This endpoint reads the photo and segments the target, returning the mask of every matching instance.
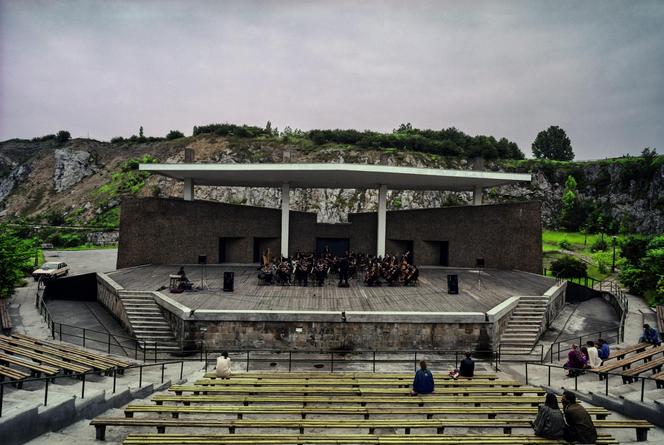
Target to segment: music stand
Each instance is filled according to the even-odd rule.
[[[479,290],[482,286],[481,279],[481,269],[485,267],[485,259],[483,258],[476,258],[477,276],[477,286]]]
[[[198,287],[198,289],[209,289],[209,286],[207,282],[206,270],[207,262],[207,256],[205,255],[199,255],[198,258],[198,264],[201,265],[201,278]]]

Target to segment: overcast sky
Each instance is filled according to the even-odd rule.
[[[373,1],[112,1],[0,0],[0,140],[41,135],[67,128],[75,138],[88,136],[103,140],[137,133],[142,124],[147,136],[163,136],[172,128],[190,134],[194,125],[225,121],[265,126],[267,119],[280,128],[350,128],[388,131],[407,121],[420,128],[456,127],[470,134],[488,134],[516,141],[529,157],[536,132],[556,124],[566,129],[579,160],[639,153],[646,145],[664,151],[664,1],[490,1],[403,1],[399,2]]]

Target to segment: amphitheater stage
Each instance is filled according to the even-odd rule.
[[[232,266],[208,265],[205,270],[208,289],[174,294],[168,292],[169,275],[178,271],[179,266],[146,266],[115,271],[107,275],[127,290],[148,291],[160,290],[171,299],[191,309],[198,311],[210,310],[231,311],[311,311],[420,312],[486,312],[512,296],[542,295],[556,282],[552,278],[516,271],[488,269],[466,269],[435,267],[425,267],[421,269],[418,286],[392,287],[385,285],[377,287],[368,287],[357,280],[351,279],[349,288],[338,288],[335,278],[330,276],[323,287],[314,287],[311,281],[308,287],[258,284],[257,266]],[[188,278],[198,286],[201,278],[201,265],[184,266]],[[223,272],[235,272],[234,292],[222,292]],[[447,292],[447,274],[457,274],[459,281],[459,295],[452,295]]]
[[[525,272],[491,269],[473,269],[430,267],[421,268],[419,286],[397,287],[368,287],[352,279],[349,288],[338,288],[333,277],[322,287],[304,287],[259,284],[256,265],[212,265],[205,268],[208,289],[177,294],[168,292],[169,275],[178,271],[180,265],[158,266],[147,265],[98,274],[98,300],[111,311],[131,330],[131,323],[123,308],[123,301],[129,298],[153,298],[183,349],[201,348],[239,350],[253,349],[362,350],[462,349],[487,350],[496,346],[521,296],[541,296],[549,302],[548,320],[553,319],[564,303],[566,285],[553,279]],[[223,272],[235,272],[235,288],[233,292],[222,292]],[[447,274],[456,274],[459,278],[459,294],[453,295],[447,293]],[[184,265],[190,281],[200,283],[202,268],[197,265]]]

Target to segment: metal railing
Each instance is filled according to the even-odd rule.
[[[547,381],[547,386],[551,386],[551,369],[554,368],[563,371],[576,371],[574,377],[574,390],[578,392],[578,381],[579,375],[586,373],[593,375],[602,376],[605,384],[604,393],[607,396],[611,395],[609,380],[610,376],[615,376],[623,379],[625,376],[618,372],[597,372],[587,369],[573,368],[565,367],[561,365],[546,363],[541,363],[525,362],[525,382],[527,386],[530,381],[528,369],[529,366],[543,366],[548,368]],[[640,397],[640,401],[644,402],[645,384],[646,381],[651,381],[658,385],[657,380],[650,377],[638,376],[629,377],[635,381],[641,380]],[[619,387],[621,386],[614,385],[614,387]],[[544,383],[535,383],[541,385]]]
[[[44,391],[43,406],[48,406],[49,383],[55,383],[57,379],[79,379],[81,382],[80,391],[80,397],[85,399],[86,376],[100,374],[100,371],[91,370],[81,373],[75,373],[44,377],[32,377],[15,381],[10,381],[0,382],[0,418],[2,415],[5,390],[5,386],[12,385],[24,385],[31,382],[44,382]],[[164,384],[165,378],[166,365],[176,364],[180,364],[179,375],[179,379],[182,380],[184,371],[184,360],[172,361],[148,364],[138,364],[123,368],[113,367],[107,374],[112,374],[113,382],[112,393],[116,394],[117,379],[118,373],[122,372],[125,377],[128,370],[139,369],[138,380],[138,388],[143,387],[143,369],[157,366],[161,366],[160,382]],[[61,386],[58,392],[62,393]]]
[[[563,351],[570,348],[573,343],[581,346],[584,344],[583,339],[596,341],[598,338],[602,338],[608,342],[621,343],[621,330],[619,326],[618,328],[608,329],[587,333],[557,341],[551,344],[547,353],[543,358],[542,363],[548,358],[550,363],[553,363],[554,355],[557,355],[557,360],[560,360],[561,354],[561,348]],[[564,345],[563,349],[560,345]]]
[[[225,350],[234,363],[243,363],[243,368],[248,372],[252,370],[265,370],[263,365],[267,364],[269,368],[275,368],[281,364],[291,372],[295,366],[302,364],[310,364],[322,370],[327,365],[327,371],[331,372],[340,371],[351,364],[355,371],[357,365],[370,365],[371,372],[377,372],[378,367],[383,364],[393,365],[398,364],[412,365],[414,371],[418,369],[420,360],[426,360],[430,367],[437,365],[450,364],[454,363],[454,367],[449,370],[457,368],[466,351],[458,350],[325,350],[316,351],[294,350],[258,349],[248,350]],[[488,363],[491,368],[498,370],[499,359],[497,351],[487,350],[472,352],[473,358],[477,363]],[[219,350],[210,350],[205,348],[203,354],[204,368],[207,372],[209,363],[214,361],[223,352]]]

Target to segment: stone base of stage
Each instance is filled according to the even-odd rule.
[[[199,350],[204,343],[208,350],[285,349],[320,350],[402,350],[425,349],[452,350],[491,350],[495,347],[517,304],[519,296],[546,295],[550,298],[548,319],[553,319],[564,303],[565,286],[552,279],[529,273],[513,271],[435,268],[422,270],[418,287],[393,287],[367,288],[353,281],[350,288],[339,288],[332,282],[323,287],[301,287],[262,286],[257,283],[255,267],[220,266],[206,270],[210,289],[190,293],[172,294],[166,290],[158,291],[172,266],[144,266],[100,275],[98,295],[103,295],[104,304],[120,319],[124,318],[121,300],[123,294],[149,294],[159,305],[181,346],[186,349]],[[235,269],[236,287],[234,292],[222,292],[219,278],[225,269]],[[459,276],[459,295],[447,294],[446,276],[453,273]],[[198,278],[195,266],[187,266],[190,279],[196,283]]]

